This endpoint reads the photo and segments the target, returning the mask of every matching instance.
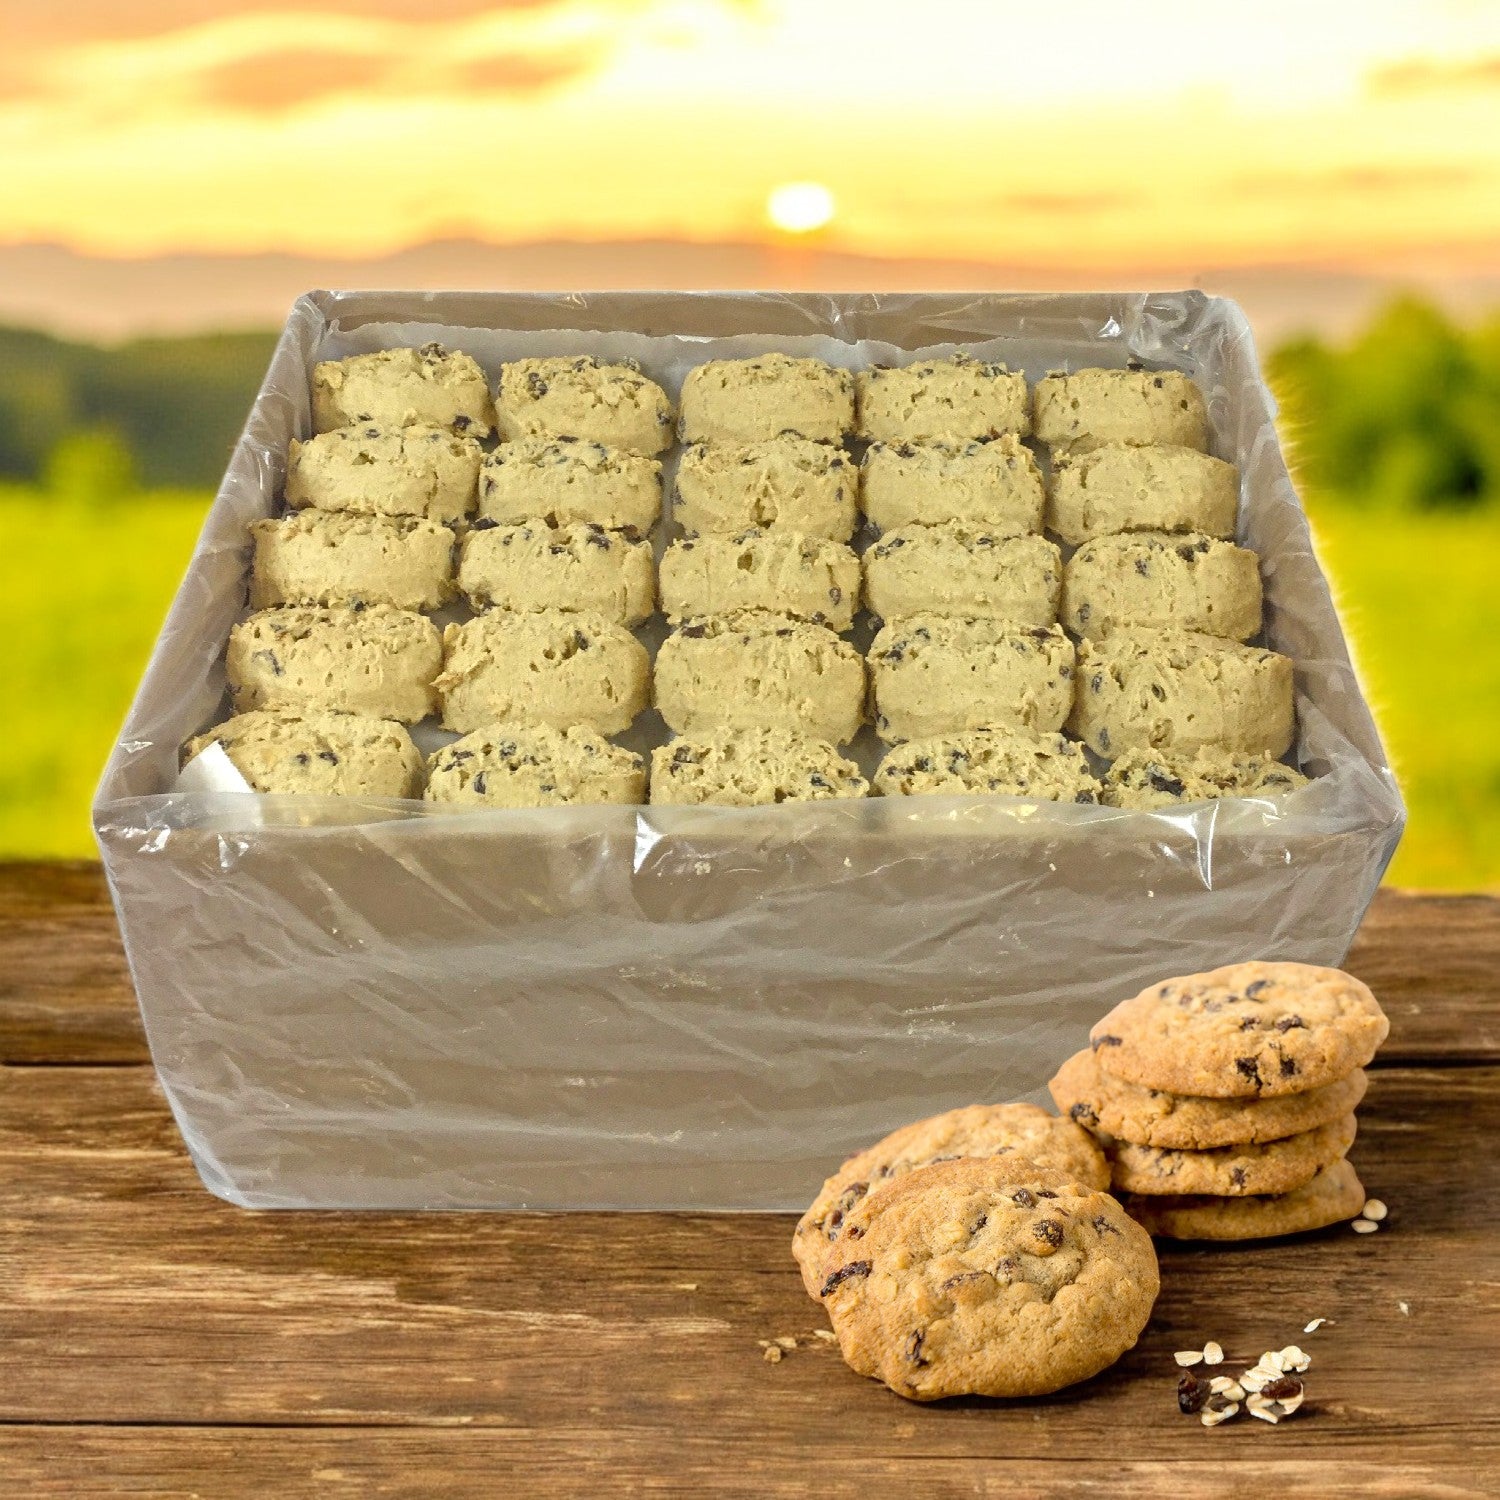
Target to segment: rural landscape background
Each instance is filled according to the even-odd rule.
[[[1047,289],[1204,286],[1245,304],[1282,407],[1282,431],[1372,701],[1411,807],[1411,824],[1390,878],[1432,887],[1500,887],[1500,149],[1500,7],[1477,0],[1264,5],[1244,13],[1177,0],[1044,7],[977,0],[671,0],[78,0],[61,28],[43,6],[0,0],[0,470],[0,608],[10,692],[0,755],[0,857],[89,855],[89,797],[291,300],[309,286],[552,288],[631,286]]]

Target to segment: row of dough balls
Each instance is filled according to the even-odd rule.
[[[597,613],[626,626],[640,625],[660,608],[670,623],[763,608],[847,632],[861,603],[884,620],[922,614],[1005,619],[1030,626],[1063,622],[1076,637],[1099,637],[1118,625],[1174,626],[1244,642],[1260,631],[1262,602],[1257,555],[1209,534],[1127,533],[1102,537],[1079,548],[1066,562],[1056,544],[1038,535],[1008,536],[958,522],[899,528],[870,547],[862,558],[846,545],[796,532],[758,530],[685,539],[668,546],[658,571],[650,544],[588,522],[553,528],[540,519],[468,532],[458,543],[458,580],[474,610],[555,611]],[[451,601],[455,540],[448,528],[417,520],[373,524],[368,516],[324,516],[312,527],[299,514],[277,522],[252,522],[256,542],[250,587],[250,606],[383,604],[419,612]]]
[[[615,804],[746,806],[884,795],[1002,795],[1143,809],[1226,796],[1276,795],[1301,783],[1296,773],[1266,758],[1213,752],[1179,753],[1130,752],[1097,779],[1077,746],[1059,736],[992,728],[902,745],[890,751],[870,784],[829,744],[785,729],[719,730],[681,737],[653,752],[649,763],[588,729],[513,722],[488,725],[423,758],[402,724],[338,711],[255,710],[189,741],[185,756],[219,743],[255,791],[274,794],[426,799],[433,802],[508,807]]]
[[[1186,630],[1124,627],[1077,645],[1057,626],[1023,626],[1007,620],[914,615],[886,623],[866,657],[828,627],[762,609],[687,620],[662,643],[654,668],[654,703],[673,732],[784,727],[839,745],[851,741],[866,721],[868,698],[877,734],[890,743],[1000,724],[1049,733],[1067,729],[1108,760],[1131,748],[1193,750],[1205,745],[1280,758],[1292,744],[1292,662],[1278,653]],[[512,718],[621,734],[653,700],[653,671],[647,650],[624,625],[591,612],[492,610],[440,632],[426,616],[386,607],[279,607],[254,614],[231,630],[225,665],[235,709],[329,707],[412,724],[440,709],[444,727],[459,734]]]
[[[884,443],[995,439],[1005,434],[1034,435],[1052,447],[1079,451],[1115,441],[1206,447],[1207,419],[1203,396],[1191,379],[1179,371],[1090,369],[1045,377],[1030,391],[1023,373],[965,354],[852,372],[817,359],[771,353],[751,358],[708,361],[687,372],[674,429],[684,443],[747,443],[788,434],[837,445],[856,437]],[[397,428],[420,424],[504,440],[570,437],[646,455],[660,454],[673,443],[674,417],[669,395],[629,360],[607,362],[590,355],[522,359],[502,365],[493,396],[484,372],[472,357],[434,345],[399,348],[318,363],[313,370],[311,400],[315,433],[367,424]]]

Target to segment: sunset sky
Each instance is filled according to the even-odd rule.
[[[45,242],[112,257],[190,250],[371,257],[436,238],[745,241],[772,236],[765,203],[780,183],[810,181],[827,187],[835,208],[822,243],[867,254],[1073,265],[1333,263],[1377,270],[1419,264],[1458,275],[1500,269],[1500,4],[1458,0],[1214,4],[1207,0],[1073,0],[1050,4],[954,0],[318,0],[217,4],[204,0],[77,0],[66,8],[0,0],[0,246]]]

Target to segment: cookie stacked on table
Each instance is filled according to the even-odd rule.
[[[955,1395],[1021,1396],[1044,1394],[1095,1375],[1133,1345],[1148,1320],[1160,1283],[1151,1240],[1107,1192],[1110,1169],[1088,1132],[1029,1103],[967,1106],[903,1127],[845,1162],[827,1181],[795,1229],[792,1247],[808,1293],[826,1309],[847,1363],[908,1399],[927,1401]]]
[[[1089,1048],[1067,1060],[1049,1086],[1060,1111],[1099,1138],[1110,1160],[1112,1185],[1134,1217],[1154,1235],[1178,1239],[1247,1240],[1297,1233],[1354,1217],[1365,1203],[1364,1190],[1346,1156],[1356,1134],[1355,1110],[1366,1090],[1364,1069],[1388,1034],[1388,1021],[1368,987],[1342,971],[1294,963],[1250,962],[1156,984],[1115,1008],[1092,1029]]]

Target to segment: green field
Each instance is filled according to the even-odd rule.
[[[207,496],[154,491],[111,504],[61,500],[30,489],[0,489],[0,606],[11,665],[10,730],[0,747],[0,857],[88,856],[93,850],[86,811],[94,784],[196,537]],[[1315,513],[1320,552],[1332,576],[1363,677],[1410,804],[1411,823],[1389,878],[1415,887],[1500,887],[1500,653],[1500,594],[1493,585],[1494,559],[1500,555],[1500,513],[1389,513],[1325,503]]]

